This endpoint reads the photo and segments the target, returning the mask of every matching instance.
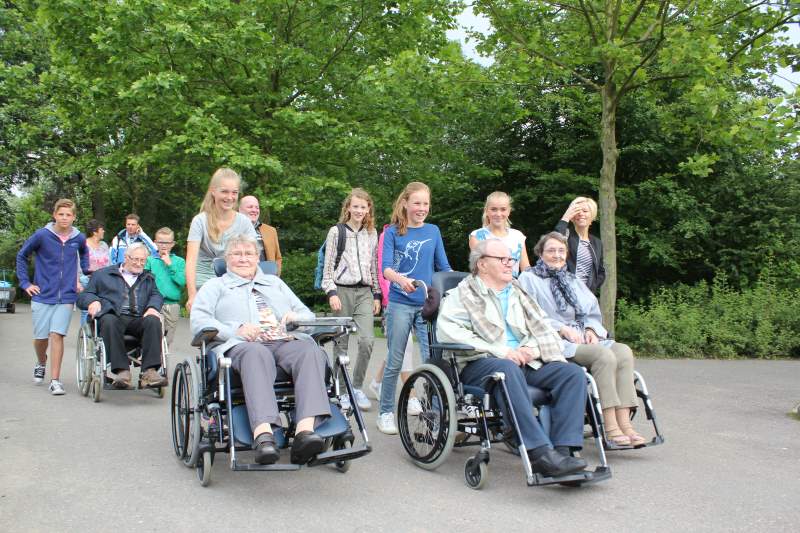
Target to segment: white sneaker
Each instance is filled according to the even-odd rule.
[[[55,396],[58,395],[65,395],[65,390],[62,383],[58,380],[51,380],[49,387],[50,394]]]
[[[372,406],[372,402],[368,399],[366,395],[363,391],[359,389],[355,389],[354,394],[356,402],[359,408],[364,411],[369,411]]]
[[[37,384],[43,383],[44,378],[46,369],[45,365],[37,364],[35,366],[33,373],[33,382]]]
[[[410,397],[407,403],[407,414],[411,416],[416,416],[422,413],[423,409],[421,404],[419,400],[415,397]]]
[[[398,430],[395,422],[395,418],[393,413],[381,413],[377,419],[377,427],[382,433],[392,435],[397,434]]]
[[[349,396],[348,394],[344,394],[339,396],[340,409],[343,411],[350,411],[352,408]]]
[[[381,392],[381,382],[378,382],[373,379],[369,385],[369,389],[372,393],[374,397],[376,400],[380,400]]]

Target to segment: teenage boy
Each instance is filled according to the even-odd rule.
[[[168,346],[171,347],[180,314],[180,303],[182,291],[186,284],[185,275],[185,260],[171,252],[175,243],[173,230],[167,227],[162,227],[155,234],[159,257],[148,257],[145,270],[152,272],[155,278],[157,288],[163,297],[164,301],[161,312],[164,320],[164,328],[166,332]]]
[[[125,228],[120,231],[112,240],[110,248],[110,260],[111,264],[122,264],[128,247],[135,242],[140,242],[144,244],[152,257],[158,257],[158,251],[155,245],[148,235],[143,231],[139,223],[141,218],[135,213],[131,213],[126,216]]]
[[[64,338],[67,333],[78,290],[78,262],[84,274],[89,268],[89,253],[84,234],[72,226],[76,216],[75,202],[68,199],[60,199],[55,204],[53,214],[54,221],[41,228],[25,241],[16,258],[16,271],[20,286],[31,298],[33,326],[33,343],[37,358],[33,379],[34,383],[43,383],[47,359],[47,350],[49,345],[51,358],[51,378],[49,390],[52,395],[63,395],[65,391],[60,379],[60,373],[64,350]],[[31,254],[35,254],[35,274],[32,283],[29,278],[28,263]]]

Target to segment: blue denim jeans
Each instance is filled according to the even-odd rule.
[[[413,326],[416,330],[416,335],[418,340],[422,362],[426,363],[429,358],[428,336],[426,326],[421,314],[421,306],[411,306],[390,301],[385,312],[388,347],[387,358],[381,387],[380,414],[387,413],[394,413],[395,395],[397,381],[403,361],[406,344]]]

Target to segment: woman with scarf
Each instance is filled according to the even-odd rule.
[[[645,443],[645,439],[635,431],[630,422],[630,409],[638,405],[633,376],[634,360],[631,349],[626,345],[607,338],[608,334],[602,323],[602,318],[598,301],[590,289],[567,269],[568,240],[563,234],[554,231],[542,236],[533,250],[539,258],[535,265],[519,276],[519,281],[524,290],[536,300],[548,317],[550,324],[561,336],[565,357],[589,369],[597,384],[606,428],[606,438],[617,446],[637,446]]]

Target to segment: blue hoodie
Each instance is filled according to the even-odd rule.
[[[78,259],[83,272],[88,274],[89,262],[89,253],[84,234],[72,227],[67,241],[63,243],[55,231],[55,224],[51,222],[34,233],[23,245],[16,258],[16,271],[20,287],[24,290],[34,284],[40,287],[41,291],[38,295],[32,296],[32,301],[47,304],[73,304],[77,299]],[[31,254],[35,254],[35,275],[32,284],[29,278],[28,261]]]

